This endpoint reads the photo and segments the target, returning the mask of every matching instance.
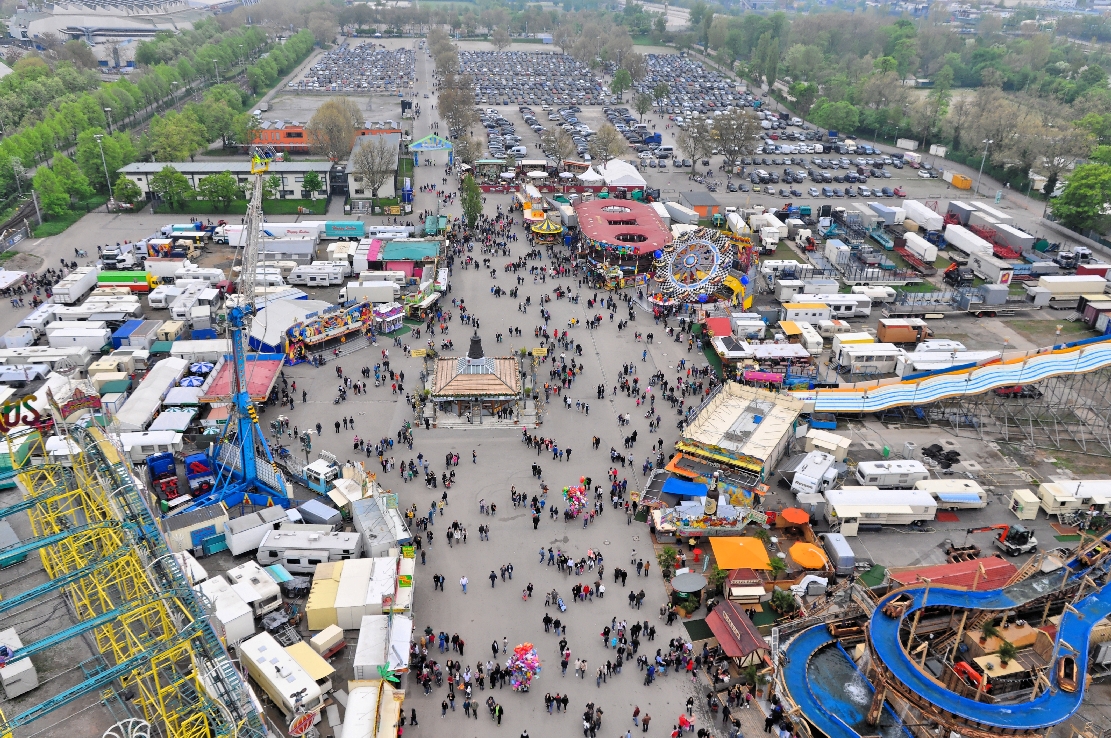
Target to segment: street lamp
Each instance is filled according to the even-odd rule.
[[[984,140],[985,149],[983,155],[976,186],[976,194],[979,195],[980,182],[982,178],[982,174],[986,160],[987,153],[990,146],[993,142],[993,140]]]
[[[111,134],[112,132],[112,115],[111,117],[112,108],[109,107],[105,107],[104,110],[106,112],[108,121],[108,133]]]
[[[99,147],[105,174],[110,194],[110,198],[114,201],[114,195],[110,179],[110,176],[106,165],[106,161],[102,142],[103,134],[96,134],[95,137]]]

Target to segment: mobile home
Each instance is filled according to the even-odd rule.
[[[232,555],[237,556],[257,549],[267,532],[274,530],[278,523],[287,519],[284,510],[276,507],[259,510],[225,522],[223,526],[227,544]]]
[[[832,363],[842,371],[853,374],[881,374],[895,372],[898,360],[905,352],[892,344],[874,343],[868,344],[848,344],[840,347]]]
[[[911,489],[895,490],[855,489],[850,487],[825,492],[826,504],[825,514],[827,523],[833,526],[839,525],[841,535],[856,536],[860,525],[907,525],[933,520],[937,511],[937,503],[929,492]]]
[[[783,315],[783,320],[794,321],[805,321],[814,324],[824,320],[830,320],[832,316],[831,307],[821,302],[816,301],[801,303],[784,303],[782,307]]]
[[[287,719],[292,719],[300,711],[316,715],[315,723],[319,720],[319,712],[322,705],[322,693],[317,683],[269,633],[262,633],[241,643],[241,660],[247,666],[248,674],[266,693]]]
[[[256,563],[252,561],[248,561],[227,571],[225,575],[232,587],[252,609],[257,618],[281,607],[282,603],[281,591],[278,585],[270,575]]]
[[[292,573],[313,573],[317,564],[335,561],[360,558],[362,550],[361,536],[357,533],[322,533],[315,531],[303,531],[291,530],[292,526],[286,526],[283,530],[270,531],[265,534],[259,546],[256,558],[263,565],[281,564]]]
[[[860,485],[869,485],[886,489],[906,489],[914,486],[917,482],[930,479],[929,472],[921,462],[914,460],[891,459],[886,461],[868,462],[859,462],[856,469],[856,478]]]
[[[980,509],[987,506],[987,494],[981,485],[973,480],[955,478],[929,479],[916,481],[913,488],[928,492],[937,500],[939,507],[950,510],[965,509]]]
[[[872,298],[865,294],[816,294],[808,296],[808,299],[825,304],[829,307],[833,318],[845,319],[870,316],[872,306]]]

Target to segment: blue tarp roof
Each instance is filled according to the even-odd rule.
[[[668,494],[685,497],[700,497],[706,495],[708,488],[705,484],[685,481],[675,477],[671,477],[665,481],[661,492]]]

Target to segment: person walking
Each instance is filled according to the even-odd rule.
[[[634,727],[639,727],[639,721],[638,719],[641,711],[639,706],[635,706],[632,716],[633,723]]]
[[[461,586],[463,594],[467,594],[467,586],[469,582],[468,578],[465,575],[460,578],[459,582]]]
[[[642,728],[642,732],[647,733],[649,728],[649,724],[652,717],[648,714],[646,712],[641,722]]]

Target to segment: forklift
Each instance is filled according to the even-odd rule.
[[[990,526],[967,529],[968,534],[998,530],[999,534],[993,540],[994,544],[1001,549],[1008,555],[1013,557],[1022,554],[1031,553],[1037,549],[1038,543],[1032,531],[1026,529],[1019,525],[998,524]]]

